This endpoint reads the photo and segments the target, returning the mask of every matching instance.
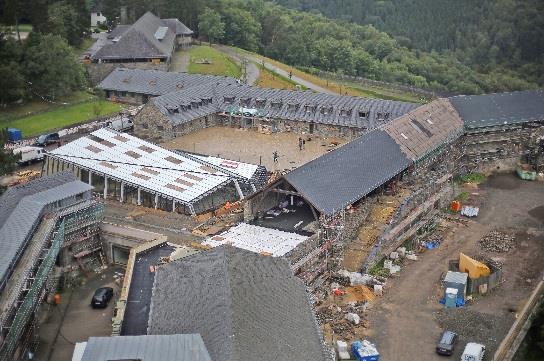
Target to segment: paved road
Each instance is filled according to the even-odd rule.
[[[319,86],[313,83],[299,77],[292,75],[291,80],[309,89],[313,90],[317,92],[336,95],[337,93]],[[234,49],[224,46],[218,46],[218,49],[230,55],[235,53],[238,57],[242,56],[248,59],[252,65],[256,67],[254,63],[263,65],[263,61],[259,58],[255,56],[243,54],[243,55],[239,53]],[[265,68],[278,74],[285,77],[289,77],[289,72],[271,63],[265,61],[264,64]],[[248,68],[248,74],[249,72],[249,66]]]
[[[248,57],[239,53],[234,49],[227,46],[219,45],[214,45],[217,49],[224,53],[232,59],[233,59],[240,67],[242,63],[242,59]],[[258,66],[254,62],[249,61],[247,65],[247,84],[254,85],[257,81],[260,75],[260,71]]]

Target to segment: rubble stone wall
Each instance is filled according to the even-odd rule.
[[[92,86],[96,86],[98,84],[113,70],[120,67],[132,69],[154,70],[169,71],[169,63],[158,63],[158,64],[150,62],[127,62],[125,63],[93,63],[85,64],[90,81]]]

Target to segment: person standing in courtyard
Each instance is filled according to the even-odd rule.
[[[301,137],[298,138],[299,150],[302,150],[303,148],[303,141]]]
[[[278,163],[278,157],[279,159],[278,153],[279,152],[275,151],[273,153],[273,161],[274,163]]]

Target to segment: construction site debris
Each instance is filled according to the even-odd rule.
[[[401,258],[404,258],[405,257],[407,252],[406,247],[399,247],[396,251]]]
[[[504,233],[497,230],[493,230],[481,239],[479,240],[479,244],[482,249],[489,252],[498,252],[500,253],[507,252],[514,248],[514,244],[515,236]]]
[[[411,260],[416,261],[418,260],[418,256],[414,254],[408,254],[406,255],[406,259],[407,259]]]
[[[382,296],[383,294],[383,286],[381,285],[374,285],[374,294],[377,296]]]
[[[379,360],[379,354],[375,346],[367,340],[361,341],[354,341],[352,344],[352,352],[357,361],[375,361]]]
[[[461,210],[461,215],[468,217],[477,217],[479,213],[479,207],[465,206],[463,206]]]
[[[349,278],[351,286],[360,285],[368,285],[370,286],[378,284],[379,285],[383,285],[384,281],[379,280],[379,279],[368,274],[363,274],[356,272],[350,272],[346,270],[338,270],[338,275]]]
[[[360,318],[358,314],[352,313],[347,313],[345,317],[345,319],[346,319],[355,325],[358,325],[360,322]]]
[[[397,252],[391,252],[389,258],[393,260],[395,260],[399,258],[399,253]]]

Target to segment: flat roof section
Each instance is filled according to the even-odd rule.
[[[241,223],[220,234],[208,238],[203,244],[208,246],[215,247],[227,244],[239,248],[261,254],[269,254],[275,257],[279,257],[283,256],[300,244],[308,239],[308,236],[304,236],[294,233],[286,232],[270,228],[262,227],[245,223]]]
[[[534,121],[540,121],[544,120],[544,90],[531,90],[524,91],[465,96],[456,96],[449,99],[465,123],[465,128],[477,128],[524,123]]]
[[[164,243],[156,247],[137,254],[132,273],[132,277],[123,321],[121,331],[121,336],[134,335],[143,335],[147,334],[147,327],[149,315],[153,285],[155,277],[155,267],[158,263],[161,257],[169,256],[175,250],[174,246]]]

